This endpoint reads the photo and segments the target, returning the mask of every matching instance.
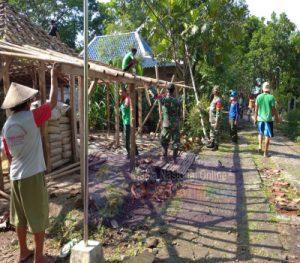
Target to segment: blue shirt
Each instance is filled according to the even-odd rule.
[[[238,118],[239,113],[238,115],[238,113],[239,105],[237,101],[232,101],[230,105],[229,114],[229,119],[237,120]]]

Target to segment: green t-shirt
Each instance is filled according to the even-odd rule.
[[[129,63],[134,57],[133,53],[131,52],[130,52],[126,54],[122,61],[122,70],[125,70],[127,67]]]
[[[275,99],[273,95],[266,93],[261,93],[256,99],[256,104],[258,107],[258,121],[270,122],[273,120],[272,117],[272,108],[275,107]]]
[[[120,108],[123,124],[124,125],[130,125],[130,108],[128,105],[126,108],[125,104],[125,100],[124,100],[121,105]]]

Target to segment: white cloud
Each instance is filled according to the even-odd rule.
[[[271,15],[273,11],[278,15],[284,12],[286,13],[289,20],[296,24],[296,25],[299,31],[300,27],[300,15],[299,17],[300,1],[298,0],[246,0],[250,14],[260,17],[264,17],[268,20],[270,20]]]

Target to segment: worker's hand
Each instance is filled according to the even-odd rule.
[[[257,126],[257,120],[258,119],[254,118],[254,126]]]
[[[234,125],[237,125],[237,120],[235,120],[234,123]]]
[[[214,129],[217,129],[218,128],[218,124],[217,121],[214,125]]]

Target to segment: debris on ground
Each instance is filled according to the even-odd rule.
[[[5,211],[1,217],[0,215],[0,232],[13,231],[14,229],[14,227],[10,224],[9,219],[9,212],[7,211]]]

